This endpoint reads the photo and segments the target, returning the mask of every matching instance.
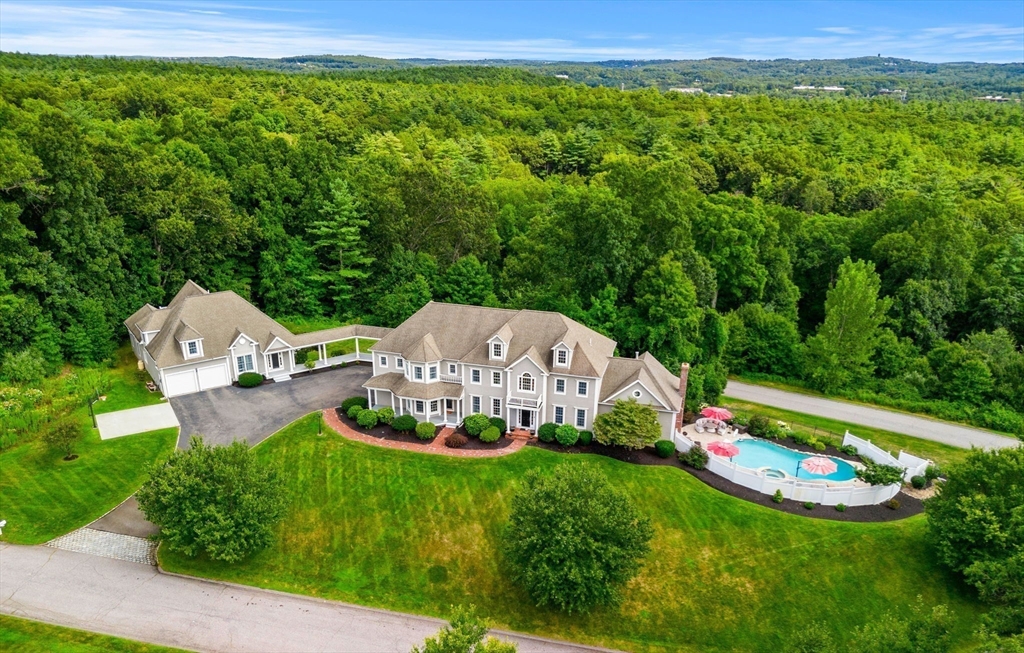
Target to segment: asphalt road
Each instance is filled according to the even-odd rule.
[[[234,585],[160,573],[155,567],[38,546],[27,547],[0,543],[0,613],[152,643],[201,651],[248,652],[311,652],[406,653],[444,625],[440,620]],[[499,638],[517,642],[521,653],[565,653],[602,650],[494,630]]]
[[[172,398],[170,402],[180,423],[179,448],[186,448],[192,434],[201,434],[207,442],[215,444],[228,444],[240,438],[253,446],[293,421],[309,413],[327,408],[339,406],[344,399],[356,395],[365,396],[366,392],[361,386],[372,374],[372,366],[360,365],[320,372],[279,383],[269,383],[253,388],[228,386]]]
[[[1020,440],[983,430],[897,412],[776,389],[729,380],[724,392],[726,396],[742,400],[808,414],[877,428],[963,448],[978,447],[987,449],[1015,447],[1022,445]]]

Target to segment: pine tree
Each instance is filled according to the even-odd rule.
[[[365,244],[361,231],[370,224],[359,215],[347,185],[343,180],[333,180],[331,184],[331,196],[320,209],[322,219],[313,222],[308,231],[314,238],[314,247],[323,253],[328,260],[327,269],[316,276],[332,291],[338,314],[348,312],[346,304],[353,296],[356,284],[369,276],[364,268],[376,260],[365,253]]]

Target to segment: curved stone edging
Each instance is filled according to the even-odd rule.
[[[488,458],[509,455],[518,451],[526,445],[526,440],[517,438],[508,446],[500,449],[489,450],[475,449],[477,450],[453,449],[442,446],[433,446],[440,441],[441,435],[436,436],[435,442],[425,446],[403,442],[384,440],[368,436],[353,430],[339,419],[334,409],[324,409],[322,413],[325,424],[340,435],[349,439],[378,447],[463,458]]]

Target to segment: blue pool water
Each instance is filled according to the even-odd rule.
[[[827,475],[813,474],[804,469],[799,467],[800,461],[813,456],[783,447],[767,441],[748,439],[743,439],[733,442],[741,451],[730,460],[742,467],[755,470],[766,467],[783,471],[790,476],[805,479],[840,481],[850,480],[857,477],[853,466],[846,462],[835,458],[831,458],[838,466],[836,471]]]

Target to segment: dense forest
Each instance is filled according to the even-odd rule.
[[[772,376],[823,390],[1024,434],[1024,112],[1019,104],[869,98],[714,97],[558,83],[515,69],[460,68],[428,81],[328,74],[308,75],[142,60],[38,57],[3,53],[0,57],[0,347],[5,352],[0,375],[15,381],[56,369],[63,359],[83,364],[105,360],[124,335],[120,322],[144,302],[165,303],[187,278],[214,290],[233,289],[276,317],[397,324],[430,299],[560,311],[617,339],[620,356],[650,350],[669,367],[691,361],[690,406],[717,399],[728,373]]]
[[[902,89],[915,99],[949,99],[993,95],[1019,98],[1024,90],[1024,63],[997,64],[968,62],[950,63],[928,63],[883,56],[828,60],[797,60],[785,59],[756,61],[728,58],[714,58],[699,60],[617,60],[597,62],[542,62],[523,60],[454,61],[435,59],[387,59],[359,56],[315,55],[269,59],[236,57],[171,59],[185,62],[288,72],[312,73],[331,72],[353,77],[427,82],[464,80],[466,75],[507,75],[512,71],[531,74],[535,83],[560,83],[554,75],[565,75],[570,83],[631,89],[655,87],[661,90],[682,86],[698,86],[711,93],[806,95],[808,91],[793,91],[794,85],[843,86],[845,96],[873,96],[884,90]],[[492,73],[486,68],[498,68],[501,73]]]

